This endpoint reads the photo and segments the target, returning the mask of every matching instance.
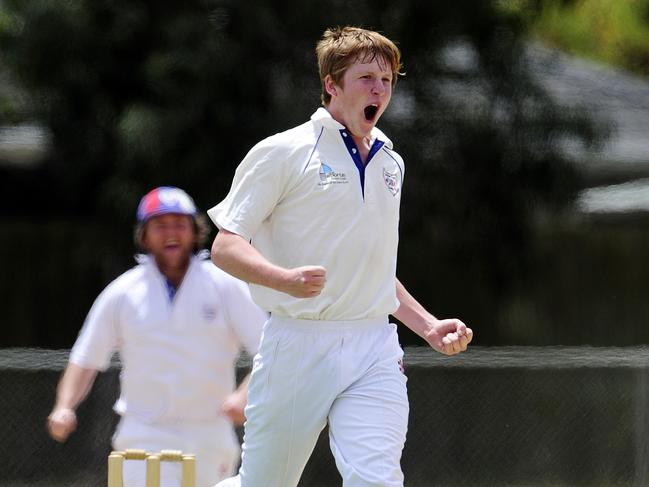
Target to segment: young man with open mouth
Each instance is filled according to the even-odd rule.
[[[327,29],[316,48],[322,87],[322,106],[306,123],[263,140],[250,151],[236,171],[229,195],[207,213],[220,229],[212,248],[212,259],[220,268],[251,284],[252,298],[270,314],[251,375],[242,460],[238,476],[219,482],[218,487],[296,487],[320,432],[328,423],[331,447],[345,487],[402,486],[404,481],[399,462],[405,440],[409,409],[396,326],[388,321],[390,313],[427,341],[437,351],[450,355],[466,350],[473,331],[458,319],[437,319],[412,297],[396,277],[399,211],[404,165],[388,137],[375,126],[388,105],[401,67],[400,53],[393,42],[376,32],[354,27]]]

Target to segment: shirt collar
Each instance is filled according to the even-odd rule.
[[[155,265],[155,259],[151,255],[147,254],[137,253],[134,257],[137,263],[143,265]],[[192,256],[190,262],[190,266],[196,261],[200,261],[205,260],[209,258],[209,251],[202,249]]]
[[[148,254],[136,254],[135,259],[138,264],[145,266],[149,272],[154,272],[160,279],[166,279],[157,266],[154,257]],[[209,252],[205,250],[202,250],[191,256],[189,265],[185,274],[185,278],[199,262],[209,257]]]
[[[312,114],[311,119],[312,121],[325,127],[338,130],[347,128],[335,120],[331,115],[324,107],[320,107]],[[376,127],[372,128],[371,136],[372,142],[377,139],[383,141],[385,146],[390,149],[394,148],[392,142],[381,130]]]

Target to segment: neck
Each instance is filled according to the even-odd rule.
[[[156,261],[156,264],[161,274],[164,275],[167,280],[177,288],[179,287],[186,274],[189,267],[190,259],[188,259],[181,264],[177,266],[169,266],[164,263]]]
[[[371,146],[370,142],[370,138],[367,136],[357,136],[352,134],[352,138],[358,149],[360,158],[363,164],[367,164],[367,159],[368,159]]]
[[[371,134],[363,135],[358,135],[352,132],[352,130],[345,120],[341,112],[336,109],[336,107],[331,104],[324,107],[329,113],[333,119],[345,127],[347,131],[352,137],[352,138],[359,149],[365,148],[368,149],[371,147]]]
[[[357,147],[362,150],[364,149],[369,150],[371,146],[371,141],[370,136],[359,136],[352,134],[352,138],[354,141]]]

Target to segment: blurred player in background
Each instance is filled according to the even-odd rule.
[[[58,385],[55,407],[48,418],[48,431],[55,440],[65,441],[77,426],[75,410],[91,389],[98,371],[106,370],[115,351],[119,352],[121,360],[121,395],[113,408],[121,417],[112,445],[117,450],[133,448],[156,452],[166,448],[196,454],[197,482],[198,487],[210,486],[232,473],[239,462],[239,445],[233,426],[242,424],[247,391],[247,377],[235,392],[235,362],[242,347],[252,354],[257,351],[262,327],[268,316],[251,301],[247,285],[215,267],[201,250],[207,235],[206,221],[198,213],[193,201],[183,190],[172,187],[160,187],[151,191],[141,199],[137,212],[136,243],[147,254],[137,256],[139,264],[116,279],[97,298],[71,351],[69,362]],[[124,468],[124,486],[139,487],[144,486],[145,462],[126,462]],[[164,463],[163,467],[163,485],[179,485],[180,467]]]
[[[322,105],[305,124],[268,138],[254,146],[238,167],[228,196],[207,213],[220,229],[212,248],[212,260],[225,271],[250,283],[253,299],[271,314],[252,368],[240,475],[221,482],[218,487],[296,487],[321,430],[329,423],[330,444],[345,487],[402,486],[404,481],[399,463],[406,436],[409,408],[396,327],[387,320],[390,313],[423,338],[435,350],[450,355],[466,350],[473,332],[458,319],[437,319],[413,298],[396,278],[399,212],[404,170],[403,160],[393,149],[392,142],[375,126],[390,101],[401,66],[399,50],[392,41],[375,32],[351,27],[328,29],[316,47],[322,86]]]

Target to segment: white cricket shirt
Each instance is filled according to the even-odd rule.
[[[327,269],[326,283],[322,293],[314,298],[296,298],[266,287],[251,285],[251,296],[262,308],[276,315],[304,319],[331,320],[356,320],[384,316],[395,311],[398,306],[396,295],[396,268],[400,196],[404,172],[403,160],[392,148],[392,142],[377,128],[372,131],[372,146],[367,164],[363,165],[351,136],[324,108],[319,108],[305,124],[262,140],[246,156],[236,171],[230,192],[224,200],[207,213],[217,226],[246,238],[272,263],[287,268],[309,265],[321,265]]]
[[[220,407],[225,397],[235,389],[235,362],[242,346],[251,354],[256,353],[263,324],[268,316],[251,301],[247,286],[202,258],[193,256],[187,273],[172,300],[169,296],[165,278],[158,269],[152,257],[142,257],[140,264],[120,276],[101,293],[93,305],[70,355],[70,361],[82,367],[103,370],[109,366],[112,353],[119,351],[122,363],[121,380],[121,394],[114,408],[119,414],[132,416],[146,422],[185,421],[210,421],[218,419]]]

